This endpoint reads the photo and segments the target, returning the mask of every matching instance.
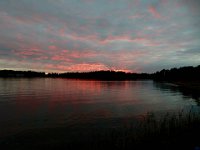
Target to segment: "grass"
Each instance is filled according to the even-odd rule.
[[[195,112],[191,110],[187,112],[182,111],[173,114],[167,113],[159,117],[152,113],[148,113],[146,117],[142,118],[138,122],[133,125],[131,124],[115,128],[101,128],[89,126],[82,126],[74,128],[62,128],[40,129],[36,129],[29,131],[24,132],[11,137],[9,137],[1,141],[0,147],[3,149],[21,149],[19,150],[28,149],[88,149],[113,149],[117,150],[130,149],[160,149],[164,150],[173,149],[177,149],[200,150],[200,112]]]

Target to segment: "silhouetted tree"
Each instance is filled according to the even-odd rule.
[[[0,77],[45,77],[45,73],[43,72],[28,71],[20,71],[6,70],[0,70]]]
[[[161,80],[172,81],[170,80],[177,81],[183,81],[188,80],[186,81],[196,80],[200,80],[200,65],[196,67],[190,66],[178,68],[173,68],[168,70],[164,70],[166,69],[160,71],[153,74],[152,75],[154,80]]]

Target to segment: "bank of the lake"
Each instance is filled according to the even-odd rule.
[[[196,92],[200,93],[200,81],[173,81],[171,82],[177,85],[181,88],[187,90],[191,92]]]

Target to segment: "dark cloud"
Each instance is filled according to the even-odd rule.
[[[178,53],[181,55],[185,55],[183,56],[188,55],[192,55],[190,56],[194,55],[198,55],[199,57],[200,53],[200,48],[198,47],[199,48],[194,48],[180,51]]]

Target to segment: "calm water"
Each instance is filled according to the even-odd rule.
[[[192,106],[197,108],[197,104],[195,100],[189,96],[185,96],[173,85],[161,83],[156,83],[152,81],[86,81],[80,80],[58,79],[43,78],[29,79],[20,78],[22,79],[0,79],[0,136],[28,129],[61,126],[75,126],[81,123],[87,123],[102,122],[106,120],[116,120],[123,122],[133,117],[143,116],[148,112],[153,112],[158,113],[178,111],[182,109],[188,109]],[[115,125],[114,121],[112,125]]]

